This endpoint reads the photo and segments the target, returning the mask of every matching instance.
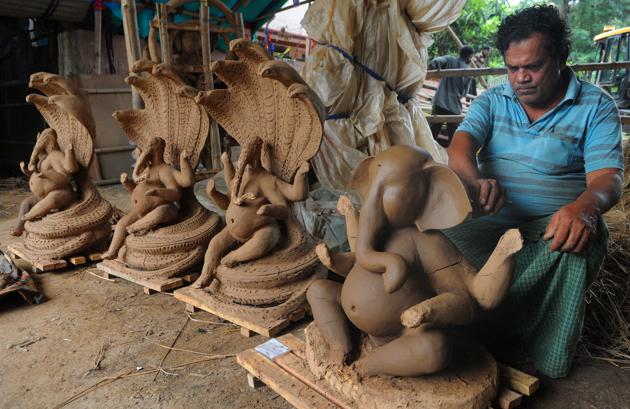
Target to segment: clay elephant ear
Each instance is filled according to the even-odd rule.
[[[431,162],[424,167],[424,171],[430,184],[427,199],[422,212],[416,220],[417,227],[422,231],[434,229],[444,229],[456,226],[466,220],[472,214],[472,208],[466,191],[458,176],[447,166]]]
[[[362,160],[357,166],[352,173],[349,183],[350,189],[358,191],[361,195],[363,199],[367,198],[369,191],[369,168],[374,157],[369,157]]]

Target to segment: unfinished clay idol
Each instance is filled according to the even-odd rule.
[[[37,73],[31,75],[29,86],[41,91],[47,95],[33,94],[27,95],[27,101],[35,105],[50,126],[39,134],[28,164],[20,163],[22,172],[29,177],[29,186],[33,194],[22,202],[16,224],[11,234],[19,236],[25,233],[24,241],[12,246],[31,262],[54,260],[73,255],[98,245],[109,237],[112,208],[108,202],[102,199],[88,175],[88,169],[94,155],[93,142],[95,127],[90,107],[84,95],[66,79],[55,74]]]
[[[208,185],[208,194],[219,206],[226,210],[226,227],[212,239],[206,252],[202,275],[193,286],[198,288],[209,287],[213,302],[233,310],[236,314],[271,320],[285,318],[305,302],[305,291],[316,270],[321,269],[314,250],[315,242],[291,214],[290,203],[307,199],[309,161],[319,149],[322,136],[322,104],[293,68],[285,63],[271,60],[266,51],[256,44],[241,39],[230,42],[230,50],[238,57],[237,61],[215,61],[212,71],[227,84],[228,89],[200,93],[197,99],[241,146],[241,152],[235,169],[227,154],[223,155],[224,174],[229,191],[226,195],[215,190],[212,183]]]
[[[168,66],[141,60],[136,63],[132,73],[125,81],[136,88],[144,100],[145,108],[141,110],[116,111],[113,116],[137,146],[139,152],[131,179],[127,174],[121,174],[121,182],[131,194],[132,210],[117,223],[110,247],[102,257],[113,260],[102,263],[107,267],[136,279],[151,280],[163,280],[175,277],[201,262],[206,247],[210,239],[221,226],[220,216],[203,208],[193,194],[194,172],[208,134],[210,120],[204,109],[197,104],[191,96],[196,95]]]
[[[320,279],[311,285],[307,295],[315,320],[307,330],[307,355],[311,371],[328,379],[360,407],[373,408],[418,407],[445,408],[486,408],[496,392],[497,369],[494,360],[478,346],[464,343],[451,334],[450,327],[471,323],[479,309],[492,309],[507,295],[514,268],[514,255],[522,247],[522,239],[517,229],[506,231],[489,259],[480,271],[476,271],[457,249],[439,230],[457,225],[469,216],[471,208],[465,189],[455,174],[446,166],[435,163],[426,151],[409,146],[395,146],[379,155],[365,160],[354,170],[350,188],[360,191],[364,201],[358,220],[352,209],[344,211],[349,227],[356,227],[356,242],[351,241],[352,253],[332,254],[322,244],[318,249],[322,262],[345,279],[344,284]],[[447,381],[456,377],[463,379],[463,383]],[[362,334],[354,337],[352,327]],[[376,375],[389,375],[395,378],[384,378]]]

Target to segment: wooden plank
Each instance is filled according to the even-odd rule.
[[[271,361],[261,355],[253,349],[249,349],[237,355],[237,362],[256,378],[263,382],[271,388],[296,408],[301,409],[318,409],[327,408],[332,409],[339,408],[322,396]]]
[[[88,259],[91,261],[101,261],[102,259],[102,253],[93,253],[88,255]]]
[[[530,396],[539,389],[539,379],[526,373],[500,363],[499,364],[499,372],[501,380],[505,386],[523,395]]]
[[[289,333],[278,337],[278,340],[286,346],[296,355],[302,359],[306,360],[305,347],[305,343],[300,339],[293,334]]]
[[[121,263],[115,260],[106,260],[96,265],[96,268],[103,271],[111,276],[121,278],[144,287],[145,293],[150,294],[157,292],[163,292],[175,289],[181,287],[187,283],[193,281],[198,277],[198,273],[166,279],[152,279],[152,280],[137,276],[128,271],[124,271]]]
[[[496,405],[501,409],[512,409],[517,407],[521,404],[522,400],[522,395],[519,394],[507,388],[501,388],[498,395],[496,399]]]
[[[70,257],[69,259],[70,263],[76,266],[77,265],[82,265],[86,263],[86,257],[82,256],[77,256],[73,257]]]
[[[262,386],[265,384],[258,379],[259,378],[254,377],[251,373],[247,373],[247,380],[248,386],[253,389],[257,389]]]
[[[463,115],[430,115],[426,116],[426,118],[429,123],[458,123],[462,122],[465,116]]]
[[[13,245],[9,245],[7,249],[13,256],[20,259],[29,264],[34,272],[44,272],[62,269],[67,267],[68,263],[64,260],[40,260],[34,261],[29,258],[28,254],[23,251],[21,247],[22,246],[21,242]]]
[[[290,325],[291,319],[283,319],[275,321],[272,323],[266,323],[263,321],[257,321],[236,315],[232,312],[217,306],[211,305],[212,299],[212,295],[202,289],[193,288],[189,286],[178,290],[174,292],[174,297],[185,303],[210,313],[239,326],[242,328],[242,334],[246,336],[248,330],[266,337],[273,337],[285,328]]]

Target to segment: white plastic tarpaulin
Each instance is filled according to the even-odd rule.
[[[397,144],[416,145],[425,149],[438,161],[445,163],[447,159],[446,151],[434,141],[416,95],[421,88],[427,72],[428,47],[432,44],[430,33],[441,30],[458,18],[466,0],[317,0],[311,6],[301,22],[311,38],[318,43],[307,59],[303,71],[303,77],[321,98],[327,108],[324,137],[320,151],[312,161],[322,187],[343,192],[347,191],[347,181],[358,162],[369,155],[375,155]]]

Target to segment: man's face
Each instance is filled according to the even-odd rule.
[[[532,37],[518,42],[512,42],[506,51],[504,58],[508,73],[508,79],[519,100],[522,104],[534,107],[543,107],[556,97],[560,85],[561,71],[565,68],[565,64],[559,56],[550,56],[544,45],[544,36],[536,32]]]
[[[490,54],[490,49],[483,49],[482,51],[482,55],[486,58],[488,58]]]

